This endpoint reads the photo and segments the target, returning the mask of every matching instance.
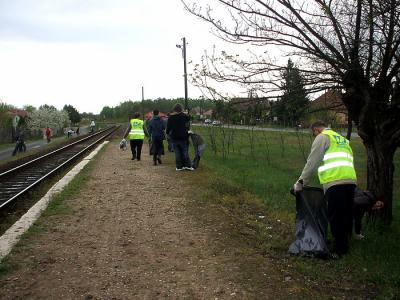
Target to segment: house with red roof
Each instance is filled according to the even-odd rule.
[[[16,109],[12,109],[8,111],[7,114],[8,115],[11,117],[13,126],[15,128],[17,127],[18,123],[21,118],[25,118],[28,116],[28,112],[26,110]]]

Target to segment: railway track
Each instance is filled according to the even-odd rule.
[[[6,171],[0,174],[0,209],[5,207],[33,188],[41,182],[54,174],[61,169],[74,163],[78,157],[85,153],[97,144],[115,132],[118,128],[117,126],[113,126],[97,132],[87,137],[66,146],[62,147],[44,155]]]

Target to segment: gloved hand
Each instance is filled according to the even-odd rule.
[[[122,139],[121,143],[126,143],[126,139]]]
[[[303,182],[302,180],[298,180],[294,185],[293,188],[295,193],[302,191],[303,187]]]

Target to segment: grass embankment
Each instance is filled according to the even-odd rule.
[[[395,186],[393,206],[394,220],[390,228],[368,224],[364,220],[363,231],[366,237],[363,241],[352,241],[350,254],[338,261],[323,261],[315,259],[287,257],[287,249],[294,236],[295,202],[289,190],[300,174],[312,142],[311,136],[304,133],[266,132],[209,127],[198,127],[194,129],[206,139],[207,149],[201,163],[209,168],[211,173],[217,174],[216,182],[204,179],[202,185],[206,192],[203,198],[203,205],[217,205],[239,224],[239,232],[258,252],[285,260],[293,267],[290,271],[310,281],[310,285],[306,282],[299,288],[300,294],[318,296],[317,290],[323,291],[331,285],[336,291],[343,290],[343,296],[372,296],[387,299],[400,297],[400,260],[398,256],[400,245],[397,241],[400,231],[400,186]],[[355,161],[360,187],[366,188],[366,154],[360,139],[353,139],[351,142],[355,157]],[[400,156],[398,152],[395,159],[396,171],[394,182],[399,182]],[[265,219],[260,219],[259,215],[265,215]],[[317,178],[312,181],[317,186]],[[248,232],[243,235],[243,228]],[[205,178],[211,178],[210,174]],[[281,265],[287,265],[284,261]]]

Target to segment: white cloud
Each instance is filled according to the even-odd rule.
[[[113,106],[128,99],[141,100],[141,85],[145,90],[145,98],[170,97],[183,97],[183,62],[180,50],[175,47],[185,35],[187,39],[187,60],[199,61],[205,49],[211,49],[213,44],[223,44],[209,34],[209,26],[184,11],[183,6],[179,0],[133,0],[86,0],[0,0],[0,99],[6,102],[20,107],[26,104],[37,106],[45,103],[60,108],[65,104],[73,105],[80,111],[99,113],[104,105]],[[195,87],[189,86],[189,97],[196,97],[201,94]],[[228,45],[227,49],[235,49]]]

